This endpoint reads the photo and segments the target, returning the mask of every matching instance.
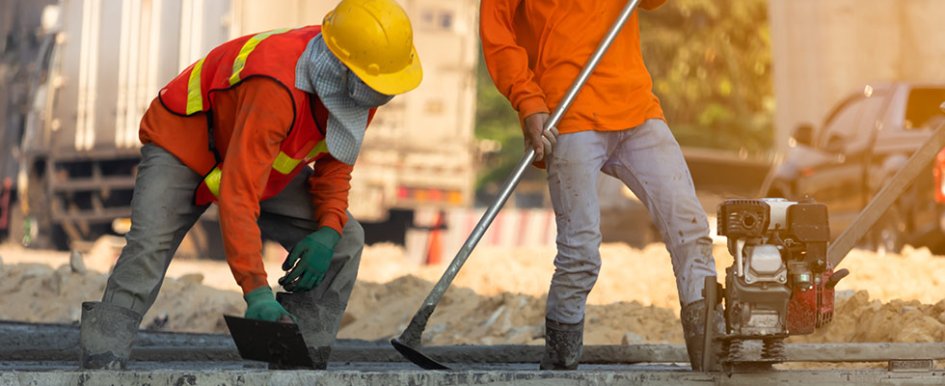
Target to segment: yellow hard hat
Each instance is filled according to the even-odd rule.
[[[412,27],[405,11],[394,0],[342,0],[335,8],[325,16],[322,26],[322,34],[327,46],[331,52],[366,84],[374,90],[387,95],[395,95],[404,93],[417,87],[422,79],[422,71],[419,58],[413,43]]]

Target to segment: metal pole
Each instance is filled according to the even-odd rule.
[[[529,149],[504,184],[497,199],[486,211],[442,276],[434,288],[427,297],[407,328],[400,337],[401,341],[409,346],[420,347],[420,336],[436,306],[465,262],[519,182],[524,172],[533,161],[536,155],[535,149]],[[640,0],[629,0],[619,16],[597,48],[545,125],[544,132],[556,126],[562,118],[601,59],[637,6]]]

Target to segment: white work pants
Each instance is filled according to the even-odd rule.
[[[596,188],[600,171],[621,180],[644,202],[670,253],[681,305],[685,305],[701,299],[705,276],[716,275],[706,215],[695,194],[692,179],[678,143],[663,120],[652,119],[637,127],[627,130],[612,132],[587,131],[560,135],[548,165],[548,181],[557,224],[557,255],[554,262],[556,268],[551,283],[547,305],[547,318],[563,323],[578,323],[584,318],[587,297],[596,282],[601,265],[599,247],[601,242],[600,213]]]

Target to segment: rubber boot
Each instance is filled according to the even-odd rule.
[[[583,345],[583,329],[584,321],[573,324],[562,323],[546,318],[545,331],[545,352],[540,364],[540,370],[576,370],[582,353]]]
[[[126,368],[126,363],[130,355],[132,344],[137,334],[142,316],[136,312],[120,306],[98,302],[83,302],[82,307],[80,334],[80,368],[85,369],[121,370]]]
[[[357,270],[358,259],[340,258],[333,260],[321,284],[311,291],[295,293],[289,293],[281,292],[277,294],[278,301],[291,313],[296,316],[297,324],[307,347],[312,363],[311,369],[325,370],[331,354],[331,347],[335,341],[353,284],[356,273],[350,274],[351,269]],[[342,274],[346,267],[349,273]]]
[[[699,300],[682,307],[681,314],[681,321],[683,329],[685,342],[692,369],[699,372],[704,371],[713,371],[716,369],[703,369],[702,362],[705,333],[705,319],[706,305],[704,300]],[[721,313],[717,310],[713,312],[716,337],[724,332],[724,322]],[[713,355],[718,355],[715,349]]]

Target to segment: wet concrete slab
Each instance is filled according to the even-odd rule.
[[[420,386],[437,385],[642,385],[860,385],[945,385],[945,373],[899,374],[878,370],[849,370],[782,371],[773,373],[739,374],[734,375],[693,373],[686,371],[640,370],[584,370],[572,372],[547,372],[516,370],[477,370],[459,371],[377,370],[279,371],[269,371],[261,369],[230,369],[213,368],[197,370],[178,369],[79,372],[75,371],[24,371],[0,373],[0,386],[53,385],[148,385],[152,386],[175,385],[412,385]]]
[[[945,357],[945,348],[941,344],[821,346],[795,346],[794,356],[814,362],[835,362],[841,359],[864,362],[884,362],[893,357],[901,360],[888,369],[853,369],[773,370],[728,375],[695,373],[690,372],[683,347],[669,345],[587,346],[579,372],[544,372],[536,370],[541,346],[457,346],[424,348],[441,359],[446,359],[453,371],[425,371],[405,361],[386,342],[338,341],[327,371],[303,370],[269,370],[265,363],[241,360],[229,336],[208,334],[185,334],[142,331],[138,338],[136,351],[127,371],[79,371],[77,363],[77,330],[75,326],[29,324],[0,322],[0,386],[71,385],[320,385],[601,385],[945,385],[945,369],[934,369],[930,359],[921,367],[915,359]]]

